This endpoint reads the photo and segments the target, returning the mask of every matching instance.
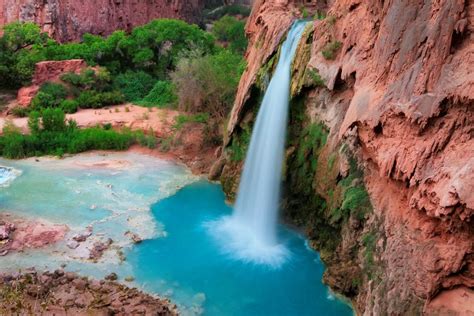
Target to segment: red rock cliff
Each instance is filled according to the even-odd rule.
[[[28,21],[38,23],[44,31],[49,33],[52,37],[60,41],[79,40],[84,33],[89,33],[101,35],[107,35],[118,29],[129,30],[135,26],[145,24],[155,18],[174,18],[183,19],[189,22],[198,22],[205,0],[155,0],[147,1],[125,0],[87,0],[83,1],[67,0],[0,0],[0,26],[15,21]]]
[[[323,197],[328,205],[337,191],[333,190],[336,182],[348,172],[341,143],[349,146],[364,172],[363,181],[370,196],[373,213],[365,216],[363,224],[353,217],[339,228],[342,240],[333,254],[325,255],[328,268],[324,281],[351,298],[357,311],[365,315],[440,314],[452,313],[462,315],[474,312],[474,2],[466,0],[415,1],[399,0],[381,1],[335,0],[328,3],[314,0],[307,10],[323,9],[327,11],[327,18],[313,21],[306,43],[301,44],[294,63],[293,92],[304,99],[305,112],[313,122],[323,122],[329,129],[328,142],[320,152],[313,194]],[[226,143],[230,144],[256,106],[254,95],[259,77],[275,53],[282,38],[293,20],[300,15],[302,1],[282,0],[261,0],[256,3],[247,27],[250,44],[247,52],[248,66],[241,82],[229,124]],[[235,184],[228,178],[237,176],[240,166],[227,159],[222,179],[228,194],[235,190]],[[370,253],[377,273],[347,280],[367,270],[368,242],[363,240],[369,233],[377,237]],[[324,83],[308,87],[298,83],[309,70],[319,74]],[[308,232],[317,229],[318,219],[303,218]],[[330,165],[331,156],[337,160],[338,170],[329,172],[320,166]],[[290,160],[295,148],[289,148],[288,155]],[[326,59],[321,52],[333,51]]]

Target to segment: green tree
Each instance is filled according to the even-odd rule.
[[[0,39],[0,86],[15,88],[28,83],[31,79],[34,69],[34,65],[45,58],[42,49],[49,39],[46,34],[41,32],[40,28],[35,23],[25,23],[15,22],[4,26],[3,30],[4,34]]]
[[[57,108],[56,109],[48,108],[49,109],[45,109],[42,113],[42,131],[51,132],[61,132],[66,130],[65,115],[63,111],[61,109]]]
[[[248,45],[248,41],[245,35],[245,23],[242,21],[240,21],[234,17],[226,15],[214,23],[212,31],[216,38],[220,41],[229,43],[230,49],[237,53],[242,54],[244,53]]]

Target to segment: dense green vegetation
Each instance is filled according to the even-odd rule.
[[[236,133],[232,138],[232,142],[229,148],[230,153],[230,157],[233,162],[239,162],[244,160],[250,143],[251,135],[251,131],[250,126],[246,125],[241,131],[240,133]]]
[[[123,31],[116,31],[106,38],[88,34],[84,34],[82,42],[60,44],[41,32],[38,26],[32,23],[13,23],[4,27],[4,34],[0,38],[0,89],[15,89],[30,84],[36,62],[47,60],[63,60],[77,58],[84,59],[90,67],[79,73],[66,73],[61,76],[61,82],[50,82],[44,83],[28,108],[14,108],[13,113],[18,116],[30,116],[30,121],[36,117],[42,122],[47,122],[52,109],[58,113],[73,113],[82,108],[99,108],[128,101],[144,106],[170,107],[189,112],[189,117],[207,117],[209,137],[214,138],[221,133],[221,126],[232,105],[239,80],[245,66],[242,55],[248,43],[244,35],[244,23],[223,13],[212,34],[179,20],[165,19],[156,20],[136,28],[129,34]],[[53,132],[41,122],[41,128],[35,134],[23,136],[11,125],[1,139],[1,154],[10,157],[18,157],[59,152],[77,152],[85,148],[108,149],[119,149],[133,136],[99,128],[83,132],[71,127],[55,131],[48,142],[45,135]],[[104,142],[85,141],[88,146],[76,146],[77,138],[104,138]],[[230,9],[230,14],[240,14],[241,7]],[[44,147],[39,146],[41,141],[46,142]],[[115,137],[121,141],[109,140]]]
[[[237,53],[242,54],[244,53],[248,45],[248,41],[245,35],[245,22],[237,19],[234,17],[226,15],[214,23],[212,31],[213,33],[219,41],[226,42],[231,50]]]
[[[61,109],[54,109],[48,108],[41,113],[34,111],[30,113],[28,124],[31,133],[26,135],[22,134],[20,130],[11,124],[7,124],[3,131],[3,135],[0,139],[0,155],[9,158],[19,159],[32,156],[49,155],[56,155],[61,156],[67,153],[77,153],[89,150],[124,150],[136,142],[153,148],[156,144],[154,137],[145,135],[141,132],[134,132],[127,130],[119,132],[113,130],[108,126],[90,128],[84,129],[79,129],[75,121],[66,121],[64,113]]]
[[[42,85],[28,108],[20,107],[13,109],[14,114],[21,117],[27,116],[30,111],[40,111],[50,108],[60,108],[66,113],[74,113],[80,108],[84,109],[91,108],[101,108],[105,106],[123,103],[126,99],[123,93],[111,84],[111,75],[105,68],[86,68],[80,74],[72,73],[66,73],[62,75],[60,83],[47,82]]]
[[[337,183],[338,188],[342,194],[342,202],[331,210],[331,221],[335,222],[348,220],[351,214],[359,220],[363,220],[367,213],[371,212],[372,208],[369,196],[363,183],[363,172],[359,169],[355,160],[351,158],[350,163],[350,168],[348,176]]]
[[[183,58],[189,59],[189,51],[199,51],[201,56],[207,58],[213,66],[220,62],[218,67],[208,67],[209,74],[202,72],[201,76],[218,77],[227,77],[234,76],[232,89],[234,94],[241,70],[236,64],[242,63],[241,52],[245,49],[246,41],[243,35],[243,22],[225,16],[218,24],[221,30],[219,34],[232,43],[229,51],[217,46],[213,36],[197,27],[178,20],[160,19],[136,28],[129,35],[122,31],[117,31],[105,38],[88,34],[84,35],[83,42],[60,44],[51,39],[33,23],[14,23],[4,27],[4,34],[0,39],[0,87],[17,88],[30,82],[35,63],[44,60],[61,60],[75,58],[82,58],[91,66],[101,65],[108,75],[107,79],[114,78],[112,87],[122,93],[127,101],[140,101],[147,96],[155,86],[156,82],[170,80],[169,74],[177,68]],[[90,71],[82,76],[72,74],[62,79],[80,89],[91,90],[91,86],[97,91],[97,82],[89,81],[94,73]],[[229,68],[222,67],[229,61]],[[224,97],[228,97],[228,91],[224,91]],[[151,95],[146,102],[153,101]],[[240,70],[227,72],[233,68]],[[41,107],[50,107],[49,103]]]
[[[191,51],[188,55],[180,60],[175,71],[171,75],[179,100],[179,109],[189,112],[207,112],[217,119],[222,122],[229,113],[233,103],[237,86],[245,65],[241,56],[235,54],[228,50],[222,49],[216,53],[211,55],[206,55],[198,50]]]

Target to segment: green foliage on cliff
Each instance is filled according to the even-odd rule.
[[[72,113],[76,112],[78,108],[101,108],[105,106],[119,104],[125,101],[124,95],[117,90],[113,90],[110,84],[110,75],[106,70],[102,69],[95,70],[87,68],[79,74],[73,73],[67,73],[61,76],[61,80],[68,86],[63,85],[65,84],[48,82],[42,85],[39,92],[33,99],[30,107],[25,110],[26,113],[32,110],[40,111],[50,108],[60,108],[66,113]],[[22,115],[25,113],[17,113]]]
[[[363,172],[359,169],[355,160],[351,158],[350,161],[350,168],[348,176],[344,178],[337,183],[338,188],[338,192],[341,192],[342,196],[341,202],[331,210],[331,221],[335,223],[341,221],[346,221],[352,215],[359,220],[364,220],[366,214],[371,212],[372,208],[369,195],[363,183]]]
[[[231,161],[235,162],[239,162],[244,160],[250,143],[251,135],[251,130],[250,126],[246,125],[239,133],[234,134],[231,144],[229,148],[230,155]]]
[[[372,272],[373,272],[374,260],[374,254],[376,246],[377,239],[376,235],[372,232],[369,232],[362,236],[362,243],[364,247],[364,270],[370,279],[374,278],[373,277]]]
[[[342,44],[341,42],[337,41],[332,41],[327,44],[326,45],[321,52],[324,58],[328,60],[332,60],[335,59],[336,55],[336,52],[341,48]]]
[[[310,192],[314,189],[313,182],[318,164],[318,157],[321,149],[326,144],[328,133],[327,128],[321,123],[313,123],[304,128],[298,140],[297,146],[296,157],[297,177],[299,178],[298,185],[299,189],[304,192]]]
[[[324,81],[321,77],[318,71],[314,69],[309,69],[306,73],[309,82],[304,85],[307,86],[313,86],[317,87],[319,86],[323,87],[325,86],[325,82]]]

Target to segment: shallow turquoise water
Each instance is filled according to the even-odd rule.
[[[163,223],[168,234],[166,238],[148,240],[130,250],[127,256],[135,269],[134,273],[137,282],[148,289],[160,292],[166,292],[179,301],[196,301],[196,305],[203,302],[202,306],[206,315],[352,315],[351,308],[333,297],[321,282],[324,268],[316,252],[307,249],[304,238],[282,226],[279,233],[291,253],[290,259],[277,270],[234,260],[220,251],[220,246],[207,231],[205,223],[231,213],[231,208],[224,203],[224,196],[220,186],[202,181],[187,186],[176,194],[155,204],[152,208],[153,214],[157,220]],[[193,296],[189,298],[189,293],[202,293]]]
[[[225,204],[221,186],[194,177],[183,167],[143,155],[123,153],[102,155],[87,154],[61,160],[41,158],[39,163],[33,159],[18,161],[0,160],[0,166],[4,166],[0,174],[0,211],[48,222],[68,225],[70,229],[65,241],[40,250],[28,250],[0,258],[0,270],[16,270],[34,266],[39,269],[54,270],[65,264],[67,270],[99,278],[116,271],[122,281],[129,275],[135,278],[135,285],[151,292],[166,296],[178,304],[183,315],[281,315],[352,315],[351,308],[333,297],[321,281],[324,268],[316,253],[306,247],[305,240],[293,231],[280,226],[279,236],[291,254],[289,258],[279,269],[245,263],[233,259],[208,231],[209,223],[231,214],[231,207]],[[97,264],[87,260],[87,251],[95,240],[104,240],[110,237],[114,240],[114,245]],[[93,235],[77,249],[73,250],[65,246],[75,233],[83,231],[87,225],[93,226]],[[124,233],[130,230],[147,240],[138,245],[133,245]],[[118,252],[122,248],[128,260],[120,262]]]

